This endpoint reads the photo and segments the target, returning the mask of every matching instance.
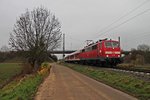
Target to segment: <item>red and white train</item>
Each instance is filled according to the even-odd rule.
[[[112,40],[102,39],[104,40],[100,40],[95,43],[93,43],[89,45],[88,45],[82,49],[81,50],[77,50],[77,51],[65,57],[65,62],[75,63],[88,64],[100,65],[109,64],[113,66],[114,66],[119,63],[121,62],[121,53],[120,42],[118,41]]]

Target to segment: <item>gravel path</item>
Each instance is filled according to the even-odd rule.
[[[70,69],[61,65],[53,64],[52,68],[51,69],[50,75],[48,76],[40,87],[36,95],[35,100],[137,100],[137,99],[127,94],[113,88],[102,83],[96,81],[88,77]]]

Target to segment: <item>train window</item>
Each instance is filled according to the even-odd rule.
[[[119,47],[119,43],[117,42],[112,42],[112,45],[114,48]]]
[[[91,51],[92,49],[92,47],[88,47],[84,50],[87,52],[87,51]]]
[[[85,52],[85,49],[82,49],[82,52]]]
[[[89,51],[88,50],[88,48],[85,48],[85,52]]]
[[[112,48],[112,43],[110,42],[105,42],[105,46],[108,48]]]
[[[119,47],[119,43],[117,42],[105,42],[105,46],[108,48],[113,48],[111,47],[115,48]]]
[[[102,42],[100,42],[100,48],[102,48]]]
[[[93,50],[97,49],[97,45],[93,45],[95,46],[92,46],[92,50]]]

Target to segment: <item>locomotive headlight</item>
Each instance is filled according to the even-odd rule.
[[[107,54],[106,57],[109,57]]]

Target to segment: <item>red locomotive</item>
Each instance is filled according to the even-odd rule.
[[[85,64],[89,64],[100,65],[109,64],[113,66],[114,66],[119,63],[121,62],[121,55],[120,42],[118,41],[112,40],[102,39],[104,40],[100,40],[95,43],[90,44],[85,47],[84,48],[73,53],[69,55],[65,58],[65,62],[80,63]]]

